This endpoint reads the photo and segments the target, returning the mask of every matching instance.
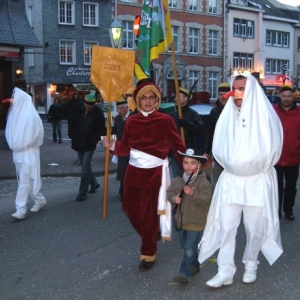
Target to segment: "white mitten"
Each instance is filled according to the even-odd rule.
[[[118,157],[115,155],[113,155],[111,161],[112,163],[117,164],[118,160]]]

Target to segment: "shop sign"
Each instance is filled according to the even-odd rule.
[[[90,68],[71,67],[67,70],[66,75],[69,76],[88,76],[89,78],[90,74]]]

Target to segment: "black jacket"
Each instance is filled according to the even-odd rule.
[[[203,149],[203,153],[207,153],[208,154],[210,153],[212,149],[212,145],[215,128],[216,124],[221,113],[224,107],[220,104],[219,99],[216,103],[216,107],[213,108],[210,113],[205,123],[204,140]]]
[[[100,139],[100,137],[105,135],[105,117],[101,109],[98,105],[95,105],[92,111],[86,113],[83,101],[79,101],[74,107],[74,112],[72,122],[69,124],[71,125],[70,130],[72,143],[71,147],[75,150],[81,152],[90,151],[95,149],[97,143]]]
[[[62,119],[62,108],[60,104],[57,105],[53,104],[52,104],[49,109],[48,114],[48,115],[51,119],[51,121],[58,121]]]
[[[185,139],[185,143],[187,148],[195,148],[195,141],[196,135],[198,135],[202,133],[203,127],[203,122],[201,117],[196,111],[189,107],[189,105],[187,105],[182,107],[182,120],[184,121],[181,121],[184,129]],[[173,118],[180,134],[178,111],[174,111],[171,115]]]

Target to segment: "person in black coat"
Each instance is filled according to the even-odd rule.
[[[78,201],[83,201],[87,199],[87,193],[94,193],[100,186],[91,168],[91,162],[95,148],[98,142],[105,133],[105,117],[100,107],[96,103],[94,94],[90,94],[85,97],[84,102],[80,101],[74,105],[73,120],[70,124],[71,126],[70,130],[72,143],[71,146],[77,153],[82,167],[81,176],[81,180],[79,189],[79,193],[76,199]],[[90,184],[90,191],[88,189]]]
[[[227,83],[223,83],[219,85],[218,90],[218,99],[216,103],[216,107],[214,107],[211,111],[205,124],[204,142],[203,149],[203,156],[208,157],[210,156],[210,152],[211,152],[214,133],[217,121],[228,99],[224,98],[225,94],[230,91],[230,85]],[[213,179],[214,183],[216,183],[223,169],[218,163],[217,161],[214,161],[213,174]]]
[[[187,148],[195,149],[196,139],[196,135],[201,134],[203,127],[203,122],[201,117],[196,111],[189,107],[189,103],[190,95],[189,91],[181,87],[179,89],[180,94],[180,98],[179,100],[181,104],[182,112],[182,119],[179,119],[178,112],[176,109],[171,115],[173,118],[180,134],[180,127],[184,127],[185,143]],[[181,168],[173,154],[171,161],[173,176],[176,177],[181,169]],[[179,99],[175,98],[176,105]]]
[[[57,98],[54,98],[54,102],[50,107],[48,113],[48,121],[49,119],[52,124],[53,132],[53,142],[56,143],[58,137],[59,143],[62,143],[62,134],[61,130],[62,126],[62,108],[60,102],[61,101]]]
[[[133,114],[131,110],[129,110],[128,104],[126,100],[125,99],[121,99],[117,101],[117,108],[118,114],[115,118],[114,122],[114,126],[112,128],[112,134],[116,134],[116,138],[119,142],[122,138],[122,135],[125,124],[126,121],[129,116]],[[120,197],[120,201],[122,201],[124,186],[123,181],[125,174],[126,168],[128,164],[129,160],[129,156],[125,156],[121,157],[120,155],[117,160],[118,167],[117,168],[117,173],[116,180],[121,182],[120,183],[119,191]]]
[[[83,105],[83,101],[79,93],[74,93],[71,99],[68,104],[67,109],[68,128],[68,135],[71,139],[72,133],[72,128],[74,128],[74,123],[73,125],[74,119],[74,108],[78,102],[82,102]]]

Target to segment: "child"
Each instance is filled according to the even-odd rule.
[[[175,205],[173,210],[176,228],[178,230],[181,247],[184,251],[184,255],[179,272],[172,281],[182,284],[188,283],[191,276],[199,272],[200,266],[198,260],[198,244],[201,238],[203,229],[205,225],[211,194],[211,185],[208,180],[207,175],[200,170],[201,164],[205,164],[207,162],[207,158],[200,155],[199,150],[187,149],[185,153],[177,152],[183,156],[183,169],[176,178],[175,177],[167,190],[167,197],[168,201]]]

